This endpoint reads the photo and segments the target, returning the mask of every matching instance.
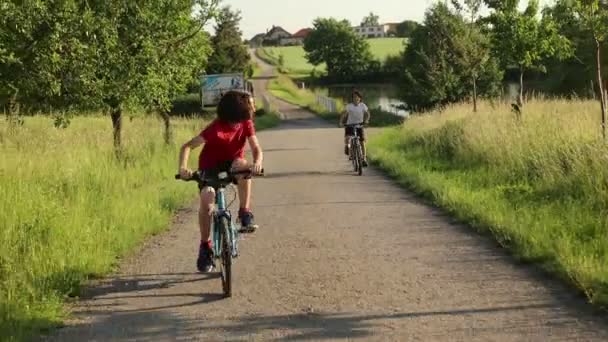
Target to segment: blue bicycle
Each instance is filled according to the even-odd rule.
[[[216,208],[212,216],[213,248],[213,253],[216,259],[219,259],[220,265],[220,270],[224,297],[231,297],[232,293],[232,259],[238,257],[238,247],[239,231],[228,208],[230,204],[226,205],[226,188],[237,183],[236,177],[240,175],[247,177],[253,177],[253,170],[245,170],[241,171],[236,171],[220,172],[216,175],[205,175],[203,172],[195,171],[190,179],[182,179],[179,174],[174,177],[185,181],[195,181],[203,187],[210,186],[214,188],[216,193]]]

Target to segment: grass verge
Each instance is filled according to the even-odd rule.
[[[143,238],[166,228],[173,212],[192,198],[192,188],[172,180],[176,166],[177,146],[163,144],[161,121],[151,118],[124,119],[124,151],[119,159],[113,154],[110,119],[106,117],[76,117],[67,129],[55,129],[51,119],[46,117],[26,118],[24,126],[13,130],[0,122],[0,184],[3,194],[0,198],[0,281],[0,340],[22,339],[60,324],[65,315],[62,304],[67,297],[78,296],[79,285],[88,278],[110,272],[118,258],[134,248]],[[174,133],[177,141],[184,141],[198,132],[204,123],[200,120],[174,120]]]
[[[25,119],[25,125],[11,130],[4,121],[0,123],[0,185],[2,191],[0,198],[0,276],[0,341],[25,340],[61,324],[66,315],[63,303],[68,297],[78,297],[80,285],[88,279],[101,276],[113,270],[120,258],[131,251],[145,238],[166,229],[175,210],[190,202],[196,191],[191,185],[174,181],[179,146],[163,144],[162,122],[153,118],[137,117],[123,120],[123,137],[124,149],[120,158],[116,157],[112,149],[111,124],[109,117],[75,117],[67,129],[55,129],[51,117],[31,117]],[[206,123],[200,119],[173,119],[172,124],[175,141],[180,143],[199,133]],[[276,125],[280,122],[276,113],[266,113],[256,119],[256,127],[259,131]],[[194,166],[197,158],[191,158]]]
[[[605,307],[608,303],[608,242],[606,229],[608,225],[608,148],[601,141],[597,116],[598,104],[590,101],[534,101],[527,104],[523,121],[517,121],[506,105],[492,108],[486,103],[478,114],[472,114],[468,105],[458,105],[441,112],[411,118],[404,126],[387,130],[372,139],[369,146],[371,159],[403,185],[426,197],[478,230],[490,232],[502,245],[510,249],[518,259],[535,263],[578,288],[592,303]]]

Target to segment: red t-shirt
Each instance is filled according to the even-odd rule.
[[[248,138],[255,135],[255,129],[253,121],[249,120],[239,123],[233,124],[224,122],[220,120],[215,120],[205,129],[199,135],[205,140],[205,144],[199,156],[199,170],[214,168],[223,162],[230,161],[237,159],[244,158],[244,152],[246,143]]]

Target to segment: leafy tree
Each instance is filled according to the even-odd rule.
[[[236,72],[244,72],[251,59],[246,47],[242,43],[242,34],[239,28],[239,24],[241,19],[240,12],[236,11],[232,11],[230,7],[226,6],[220,11],[215,28],[216,33],[212,40],[213,53],[209,59],[209,63],[207,71],[210,74]]]
[[[539,9],[538,0],[530,0],[524,12],[519,12],[517,8],[519,0],[508,0],[507,1],[492,3],[491,7],[496,8],[489,18],[492,25],[492,39],[495,56],[500,59],[504,68],[516,67],[519,75],[520,92],[518,99],[519,107],[523,106],[524,98],[524,87],[523,82],[525,72],[531,70],[546,71],[545,63],[550,57],[565,58],[571,53],[570,43],[565,37],[559,34],[557,26],[550,16],[543,16],[542,21],[537,18]]]
[[[473,108],[474,112],[477,112],[477,84],[480,77],[484,70],[493,70],[496,74],[497,66],[491,55],[491,46],[489,38],[482,31],[478,25],[479,13],[482,4],[482,0],[463,0],[463,5],[457,0],[452,0],[452,3],[459,13],[463,14],[467,17],[469,22],[465,25],[463,34],[455,39],[456,50],[459,56],[460,62],[464,69],[464,73],[468,76],[471,81],[472,88]]]
[[[447,104],[461,101],[472,95],[475,99],[477,95],[495,95],[502,76],[492,58],[486,58],[488,52],[484,48],[474,45],[484,42],[484,38],[479,31],[470,31],[470,27],[461,14],[451,12],[445,3],[438,3],[427,11],[423,25],[414,32],[404,55],[402,67],[403,73],[402,91],[404,99],[412,109],[420,111]]]
[[[420,24],[415,21],[409,20],[405,20],[397,25],[396,30],[396,36],[398,37],[409,38],[418,27]]]
[[[608,34],[608,3],[598,0],[572,0],[568,2],[578,16],[581,26],[588,31],[595,44],[595,53],[596,75],[599,91],[599,97],[601,105],[601,113],[602,133],[605,140],[607,138],[606,127],[607,96],[602,75],[602,57],[601,53],[602,47]]]
[[[75,105],[82,102],[83,90],[91,80],[94,70],[88,61],[94,58],[94,52],[86,42],[90,37],[87,27],[92,22],[92,12],[75,1],[52,2],[48,1],[20,1],[12,0],[0,2],[0,76],[0,94],[5,94],[9,119],[16,115],[20,106],[31,110],[63,106]]]
[[[198,32],[195,36],[184,42],[180,49],[180,53],[174,54],[168,54],[166,58],[159,60],[151,70],[144,85],[146,106],[152,110],[158,112],[163,120],[164,126],[164,139],[167,144],[171,143],[172,139],[172,134],[169,114],[172,108],[172,101],[178,96],[188,92],[188,87],[193,83],[197,82],[200,75],[204,73],[204,67],[211,52],[208,33],[204,32]]]
[[[122,114],[126,107],[137,105],[149,106],[151,98],[162,105],[169,96],[169,87],[153,87],[163,82],[172,83],[171,69],[166,67],[174,58],[175,54],[181,54],[183,46],[201,32],[206,22],[214,13],[215,0],[178,0],[163,2],[131,2],[98,0],[90,1],[88,5],[94,13],[95,21],[92,31],[97,56],[96,65],[97,70],[94,91],[99,93],[99,106],[103,109],[109,111],[112,120],[115,149],[120,150],[121,142]],[[199,9],[193,18],[193,4]]]
[[[368,16],[364,17],[361,23],[361,26],[365,27],[374,26],[378,26],[379,24],[379,16],[375,14],[372,12],[370,12]]]
[[[344,81],[354,80],[365,73],[372,59],[372,57],[368,43],[362,38],[356,35],[353,31],[349,22],[345,20],[339,21],[332,18],[319,18],[314,21],[314,28],[304,41],[304,48],[307,60],[312,64],[317,66],[324,62],[327,66],[327,71],[329,79]]]

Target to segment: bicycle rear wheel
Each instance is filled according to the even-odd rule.
[[[220,228],[219,226],[220,238],[221,249],[220,258],[220,262],[222,285],[224,297],[231,297],[232,283],[232,276],[231,272],[232,260],[232,255],[230,227],[230,223],[226,217],[222,217],[220,220]]]

